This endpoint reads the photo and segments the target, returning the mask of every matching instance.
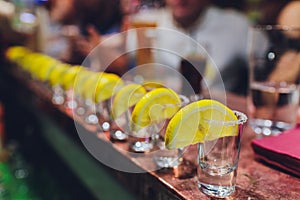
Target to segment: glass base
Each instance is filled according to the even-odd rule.
[[[154,158],[156,163],[158,167],[163,168],[172,168],[178,166],[181,162],[182,159],[178,157],[161,156],[155,156],[155,158]]]
[[[65,106],[67,109],[71,109],[72,110],[76,108],[77,108],[77,102],[74,100],[69,100],[65,101]]]
[[[85,122],[89,124],[97,125],[98,123],[98,118],[95,114],[91,114],[89,115],[85,118]]]
[[[56,105],[62,105],[63,104],[65,100],[63,96],[61,95],[53,95],[52,99],[52,103]]]
[[[111,124],[108,122],[103,122],[101,126],[103,132],[104,131],[109,131],[111,128]]]
[[[110,132],[110,136],[112,140],[120,141],[124,141],[128,139],[128,138],[127,134],[120,130],[111,130]]]
[[[161,168],[172,168],[178,166],[182,161],[183,148],[170,150],[166,149],[164,140],[161,138],[156,138],[155,143],[155,145],[159,148],[158,150],[154,152],[154,159],[157,166]]]
[[[263,137],[273,135],[277,135],[283,132],[284,131],[289,129],[293,127],[294,126],[290,124],[285,122],[278,122],[269,120],[259,119],[250,119],[249,122],[250,125],[253,130],[257,135],[259,137]]]
[[[220,198],[225,198],[229,196],[234,193],[235,189],[235,186],[225,186],[213,185],[201,183],[202,182],[198,181],[198,186],[200,190],[200,191],[209,196]]]
[[[78,116],[84,116],[84,115],[86,112],[85,108],[81,106],[77,106],[79,107],[76,107],[75,112]]]
[[[131,147],[131,149],[135,152],[148,152],[152,150],[153,148],[153,144],[151,142],[145,141],[138,141],[134,143],[133,143]]]

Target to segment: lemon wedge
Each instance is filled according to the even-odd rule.
[[[49,64],[50,65],[40,65],[44,67],[42,67],[38,70],[32,73],[40,80],[43,81],[47,81],[51,72],[55,67],[57,63],[53,62],[53,65]]]
[[[84,90],[83,86],[84,87],[86,81],[92,76],[93,76],[94,72],[90,71],[83,67],[81,67],[78,71],[75,78],[74,83],[74,92],[78,95],[82,95],[82,91]]]
[[[103,72],[99,77],[96,84],[95,90],[95,98],[94,98],[96,103],[101,102],[108,99],[114,95],[124,84],[124,83],[121,78],[117,75],[112,73],[107,73]]]
[[[77,75],[82,68],[81,66],[73,66],[71,67],[66,71],[64,75],[61,79],[61,84],[64,89],[67,90],[73,87],[74,85],[75,79]]]
[[[63,77],[65,72],[69,69],[69,65],[68,64],[60,63],[58,65],[54,65],[56,66],[49,72],[49,75],[48,80],[51,86],[58,85],[62,84],[61,83],[62,77]]]
[[[147,90],[145,91],[150,91],[154,89],[160,88],[164,88],[166,86],[162,85],[164,84],[156,81],[147,81],[142,84],[142,86]]]
[[[30,73],[31,73],[31,69],[29,68],[31,68],[34,63],[35,65],[35,63],[37,59],[38,56],[39,58],[39,54],[37,53],[29,53],[25,55],[21,57],[20,56],[17,62],[20,66],[21,68]]]
[[[21,67],[31,74],[33,76],[36,78],[37,78],[37,72],[43,65],[42,66],[43,57],[41,57],[39,53],[30,53],[28,54],[22,58],[22,60]]]
[[[133,84],[129,84],[121,88],[116,94],[112,102],[112,114],[113,118],[117,118],[123,114],[127,109],[135,105],[146,93],[146,92],[145,88],[141,85],[131,83]]]
[[[237,118],[233,111],[218,101],[205,99],[200,101],[194,102],[184,107],[176,113],[169,123],[166,130],[165,141],[166,147],[169,149],[179,148],[187,146],[192,144],[201,143],[208,140],[214,140],[222,137],[229,136],[234,136],[238,134],[238,129]]]
[[[133,131],[137,131],[144,127],[157,123],[170,118],[180,109],[181,101],[177,93],[171,89],[167,88],[157,88],[145,94],[141,99],[135,106],[132,112],[131,123],[131,128]]]
[[[62,63],[59,61],[48,56],[41,54],[38,55],[40,56],[36,56],[36,57],[32,63],[30,68],[29,69],[32,75],[36,77],[38,79],[42,81],[45,81],[49,79],[50,74],[52,71],[56,66],[65,65],[62,67],[69,68],[70,68],[71,65]]]
[[[11,61],[18,62],[19,59],[31,52],[28,48],[21,46],[12,46],[7,49],[6,53],[5,53],[7,58]]]
[[[106,76],[106,73],[102,72],[93,72],[84,82],[81,88],[81,92],[80,92],[83,98],[93,100],[95,99],[95,93],[98,82],[101,78],[101,77]]]

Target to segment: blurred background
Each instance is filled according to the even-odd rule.
[[[139,2],[139,0],[0,0],[0,199],[30,200],[47,199],[136,199],[136,191],[129,189],[109,174],[114,170],[101,164],[86,151],[76,133],[76,128],[71,118],[66,117],[49,102],[45,102],[43,98],[35,97],[29,89],[6,73],[9,66],[5,53],[10,46],[24,46],[32,51],[44,54],[70,65],[81,65],[87,56],[100,42],[113,35],[131,29],[130,18]],[[204,0],[201,12],[209,6],[222,10],[226,10],[226,17],[222,17],[224,13],[217,11],[212,12],[211,18],[204,18],[207,24],[218,22],[218,24],[228,24],[236,22],[227,20],[237,20],[237,26],[243,26],[243,30],[252,25],[259,24],[277,24],[277,18],[280,12],[289,1],[282,0]],[[226,90],[244,97],[248,94],[248,67],[244,59],[236,59],[235,64],[241,66],[246,65],[238,69],[235,76],[242,78],[244,82],[226,82],[228,80],[232,80],[232,69],[237,70],[236,66],[226,66],[220,70],[224,79]],[[105,71],[122,76],[135,65],[137,61],[133,61],[130,56],[122,55],[111,62]],[[201,27],[199,35],[195,24],[200,23],[191,16],[191,18],[179,19],[174,24],[185,33],[196,38],[201,35]],[[180,1],[164,0],[156,0],[155,3],[165,8],[174,8],[173,17],[177,6],[186,4]],[[217,47],[212,43],[207,48],[214,54]],[[114,56],[114,51],[103,52],[103,57]],[[219,30],[225,35],[229,33],[225,26]],[[233,14],[242,18],[230,18],[232,12],[239,14]],[[224,60],[217,61],[221,66]],[[93,71],[102,71],[96,67]],[[118,40],[111,46],[118,45]],[[123,51],[126,46],[117,50]],[[196,18],[203,15],[199,13]],[[43,108],[42,112],[39,108]]]

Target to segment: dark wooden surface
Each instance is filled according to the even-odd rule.
[[[110,142],[108,135],[102,134],[96,134],[94,127],[88,126],[74,116],[70,110],[66,110],[63,106],[54,106],[57,110],[67,117],[75,120],[87,130],[89,134],[93,134],[94,139],[109,144],[106,148],[112,148],[116,154],[125,158],[141,169],[146,169],[145,174],[134,174],[122,172],[118,172],[118,170],[112,170],[114,176],[132,191],[136,193],[138,199],[211,199],[200,192],[197,187],[197,180],[194,162],[197,154],[196,146],[192,146],[187,149],[185,153],[185,161],[183,165],[173,170],[167,170],[151,171],[147,170],[154,164],[145,157],[133,156],[127,153],[128,144],[123,142]],[[300,179],[285,172],[267,165],[256,160],[252,149],[250,145],[251,140],[255,138],[254,134],[246,124],[243,134],[240,158],[238,170],[236,192],[231,196],[226,199],[254,200],[255,199],[279,199],[296,200],[300,199]],[[51,102],[51,91],[46,85],[31,79],[23,72],[13,67],[9,69],[9,74],[22,84],[23,86],[28,88],[40,101]],[[233,109],[239,110],[245,112],[246,110],[246,98],[228,94],[227,99],[228,106]]]

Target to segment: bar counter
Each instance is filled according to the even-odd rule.
[[[174,170],[169,170],[149,171],[153,162],[147,162],[146,158],[142,156],[133,156],[127,152],[128,144],[123,142],[114,142],[109,140],[107,135],[98,133],[94,127],[87,125],[81,120],[72,114],[72,111],[60,105],[55,105],[51,103],[52,91],[45,84],[31,79],[25,72],[14,66],[5,67],[5,71],[20,88],[18,89],[28,91],[37,108],[54,119],[60,119],[56,121],[64,126],[63,121],[72,124],[73,120],[80,126],[85,133],[86,139],[92,141],[95,146],[101,146],[101,150],[104,150],[107,157],[116,159],[116,165],[127,165],[141,171],[145,170],[145,173],[127,173],[112,169],[108,170],[110,175],[117,179],[123,185],[138,199],[213,199],[205,195],[198,190],[195,163],[197,151],[195,146],[189,147],[185,153],[183,164]],[[250,200],[277,199],[298,200],[300,197],[300,178],[293,175],[262,163],[255,159],[255,155],[250,145],[251,140],[255,138],[255,135],[248,126],[245,126],[242,139],[242,144],[238,169],[236,192],[226,199],[233,199]],[[246,104],[246,98],[229,94],[227,96],[228,106],[233,109],[239,110],[245,112]],[[74,132],[72,136],[74,140],[78,140],[78,135]],[[73,126],[69,131],[76,131]],[[17,99],[18,91],[15,91]],[[104,152],[97,152],[100,154]],[[93,187],[97,188],[97,185]]]

